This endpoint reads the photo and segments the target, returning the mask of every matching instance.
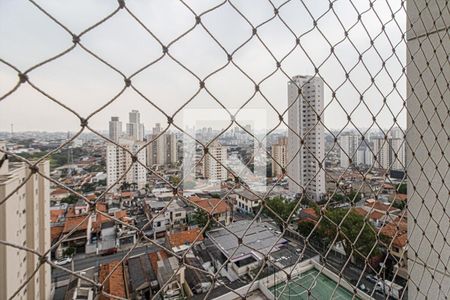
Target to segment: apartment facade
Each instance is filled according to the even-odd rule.
[[[120,187],[122,183],[126,182],[130,184],[135,184],[138,189],[144,188],[146,183],[146,176],[147,170],[143,165],[146,165],[146,153],[144,149],[136,154],[138,160],[142,165],[137,162],[133,163],[131,155],[124,149],[126,149],[132,153],[136,153],[144,144],[144,142],[135,141],[127,139],[119,139],[118,143],[121,147],[111,144],[107,145],[107,157],[106,161],[107,171],[107,183],[109,187],[114,184],[113,190],[117,191]],[[126,175],[122,178],[121,177],[126,171]],[[130,166],[131,168],[127,173],[127,171]]]
[[[115,142],[117,142],[121,136],[122,134],[122,123],[119,119],[119,117],[111,117],[111,119],[109,123],[109,139]]]
[[[288,166],[289,184],[289,191],[296,193],[301,193],[305,192],[312,198],[317,201],[325,192],[324,150],[324,129],[322,124],[323,120],[324,92],[323,81],[319,78],[311,76],[303,76],[299,75],[293,77],[293,81],[288,82],[288,123],[289,127],[288,134],[288,160],[291,164]],[[318,119],[319,115],[321,120]]]
[[[283,176],[283,173],[282,168],[286,167],[287,161],[287,153],[288,141],[286,137],[282,137],[284,138],[279,138],[276,144],[272,145],[271,149],[272,161],[271,167],[272,173],[272,177],[276,177]]]
[[[166,133],[159,136],[155,133],[147,137],[147,141],[152,141],[147,147],[147,165],[150,167],[154,165],[158,165],[162,166],[167,165],[173,165],[177,163],[178,159],[177,142],[176,135],[172,133]]]
[[[228,175],[227,169],[223,166],[226,166],[227,154],[227,147],[223,146],[218,142],[213,142],[208,148],[208,153],[204,156],[203,161],[203,174],[205,178],[212,180],[218,180],[222,181],[227,179]]]
[[[129,123],[126,124],[126,129],[127,135],[130,139],[138,141],[143,141],[144,135],[144,125],[140,123],[140,115],[139,111],[135,110],[132,110],[129,114]]]
[[[373,139],[373,146],[374,158],[373,160],[375,168],[398,170],[403,170],[405,167],[405,141],[401,138],[383,138],[379,137]]]
[[[50,196],[50,182],[37,173],[28,178],[31,172],[23,163],[9,164],[8,159],[4,157],[3,153],[0,153],[0,200],[4,198],[15,190],[23,181],[27,182],[13,193],[9,199],[0,206],[0,239],[14,244],[32,249],[39,253],[43,253],[51,247],[50,234],[50,214],[49,210]],[[9,299],[23,283],[31,276],[35,269],[40,268],[25,287],[16,295],[15,299],[51,299],[51,273],[49,264],[39,265],[39,259],[34,254],[4,245],[0,245],[0,294],[0,299]],[[44,161],[38,164],[39,172],[49,176],[49,161]],[[5,144],[1,142],[0,147],[5,148]]]
[[[353,133],[349,133],[339,137],[339,144],[341,148],[340,151],[340,166],[343,168],[347,168],[351,165],[354,165],[358,163],[358,149],[360,146],[360,135]]]

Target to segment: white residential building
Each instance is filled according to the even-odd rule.
[[[360,146],[360,135],[352,133],[348,133],[339,137],[339,144],[341,148],[340,151],[340,166],[343,168],[348,168],[350,164],[354,165],[357,164],[357,153]]]
[[[323,82],[320,78],[309,76],[294,76],[293,81],[288,83],[288,103],[289,107],[288,114],[288,124],[290,129],[288,131],[288,161],[292,162],[288,165],[289,185],[290,192],[301,193],[305,189],[308,195],[318,201],[325,191],[324,150],[324,131],[322,123],[325,119],[322,113],[324,102],[324,91]],[[319,115],[321,119],[320,123],[318,119]],[[301,94],[298,92],[301,88]]]
[[[50,195],[50,185],[48,180],[38,174],[30,175],[31,170],[22,163],[9,164],[8,160],[0,151],[0,200],[4,200],[7,195],[13,194],[0,206],[0,240],[31,249],[39,253],[43,253],[51,247],[50,234],[50,215],[49,211]],[[9,299],[16,291],[29,277],[33,276],[29,283],[13,299],[27,299],[31,300],[38,299],[46,300],[52,298],[51,291],[51,272],[49,264],[44,264],[39,267],[39,257],[32,253],[8,246],[0,245],[0,299]],[[39,172],[49,177],[49,161],[44,161],[38,164]],[[23,181],[27,182],[16,191],[12,193]],[[5,149],[5,143],[0,143],[0,148]],[[33,273],[36,268],[40,268],[34,276]]]
[[[382,138],[374,138],[373,141],[373,150],[376,160],[374,157],[374,164],[375,168],[389,169],[396,170],[403,170],[405,165],[405,144],[403,138],[390,138],[386,139]]]
[[[123,122],[119,121],[119,117],[111,117],[111,121],[109,123],[109,139],[116,142],[118,141],[122,134],[122,123]]]
[[[203,176],[208,179],[213,180],[226,180],[228,175],[227,169],[224,167],[227,163],[227,148],[216,141],[211,144],[208,148],[208,153],[204,156],[203,161]]]
[[[373,146],[373,150],[374,154],[373,163],[374,167],[377,168],[388,169],[389,167],[389,162],[390,164],[389,157],[390,149],[388,140],[383,138],[374,138],[373,140],[372,138]]]
[[[140,123],[140,115],[139,111],[135,110],[132,110],[129,114],[129,121],[126,125],[127,136],[131,139],[138,141],[143,141],[144,135],[144,125]]]
[[[286,137],[282,137],[284,138],[279,138],[277,143],[272,145],[271,149],[272,161],[271,167],[272,171],[272,177],[276,177],[281,176],[283,175],[282,168],[286,167],[287,161],[287,152],[288,142]]]
[[[147,171],[144,165],[146,165],[146,154],[145,149],[137,153],[137,158],[142,165],[136,162],[133,164],[131,155],[123,149],[113,144],[107,145],[107,158],[106,162],[107,166],[107,182],[108,186],[115,184],[113,190],[118,190],[122,183],[126,182],[130,184],[136,184],[138,189],[144,188],[146,183],[146,175]],[[136,153],[145,143],[126,139],[119,139],[118,144],[132,153]],[[121,177],[128,169],[132,164],[131,168],[122,179]],[[116,185],[116,181],[118,181]]]
[[[165,165],[174,164],[178,162],[177,142],[176,135],[172,133],[164,133],[158,137],[158,134],[153,134],[148,136],[146,141],[153,141],[147,147],[147,166],[160,165]]]

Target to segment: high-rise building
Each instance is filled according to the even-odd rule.
[[[373,164],[375,168],[388,169],[389,169],[390,159],[389,160],[390,154],[390,149],[388,140],[380,137],[377,137],[372,139],[373,145],[373,149],[374,155]]]
[[[212,180],[226,180],[228,176],[227,170],[222,164],[226,166],[227,154],[227,148],[219,143],[220,142],[214,141],[208,148],[208,153],[204,156],[203,161],[203,174],[205,178]]]
[[[152,133],[155,135],[159,134],[161,131],[161,125],[160,123],[156,123],[154,129],[153,127]]]
[[[299,75],[293,77],[293,81],[288,82],[288,123],[289,127],[288,134],[288,160],[290,163],[288,167],[289,183],[289,191],[296,193],[302,193],[304,188],[307,194],[315,200],[319,200],[321,196],[325,193],[324,149],[324,131],[322,123],[323,121],[324,89],[322,80],[316,77]],[[320,116],[321,122],[319,122],[318,116]]]
[[[4,199],[7,195],[11,196],[0,207],[0,240],[5,241],[34,250],[39,253],[43,253],[51,247],[50,234],[50,217],[49,213],[50,193],[50,186],[49,181],[37,173],[30,176],[30,170],[22,163],[9,163],[7,157],[0,151],[0,199]],[[46,300],[51,298],[51,272],[49,264],[39,265],[39,258],[32,253],[8,246],[0,244],[0,299],[9,299],[16,291],[29,277],[33,277],[14,299],[41,299]],[[47,176],[50,174],[49,161],[44,161],[38,164],[39,172]],[[0,148],[4,149],[6,145],[0,141]],[[39,269],[33,276],[33,273],[38,267]],[[24,186],[19,185],[25,181]],[[18,190],[12,193],[17,187]]]
[[[386,138],[388,139],[380,138],[373,138],[373,151],[375,156],[373,162],[375,168],[389,169],[396,170],[403,170],[405,165],[405,149],[404,142],[403,138]]]
[[[132,110],[129,114],[129,121],[126,125],[127,136],[131,139],[137,141],[143,141],[144,135],[144,125],[140,123],[140,115],[139,111],[135,110]]]
[[[277,143],[272,145],[271,150],[272,162],[271,166],[272,172],[272,177],[276,177],[281,176],[283,175],[282,168],[286,167],[287,161],[287,148],[288,142],[286,137],[283,137],[278,139]]]
[[[343,168],[348,168],[350,164],[354,165],[358,164],[357,159],[358,149],[360,146],[360,135],[352,133],[348,133],[339,137],[340,153],[340,166]]]
[[[133,163],[131,155],[123,149],[126,149],[132,153],[135,153],[146,143],[127,139],[119,139],[118,143],[121,147],[111,144],[107,146],[107,157],[106,161],[107,169],[107,183],[109,187],[114,184],[113,190],[117,191],[121,186],[125,182],[136,187],[136,188],[141,189],[145,187],[146,181],[146,175],[147,171],[144,165],[146,165],[146,153],[145,149],[137,153],[137,158],[142,165],[136,162]],[[126,171],[126,175],[122,178],[121,177]],[[132,167],[127,173],[127,171],[130,166]]]
[[[177,142],[176,135],[172,133],[165,133],[159,136],[158,137],[159,133],[157,133],[147,136],[147,141],[152,141],[147,147],[147,166],[160,165],[164,165],[177,164],[178,160]],[[155,132],[155,127],[152,131]]]
[[[119,117],[111,117],[111,121],[109,123],[109,139],[116,142],[118,141],[122,134],[122,123],[123,122],[119,121]]]
[[[391,169],[394,170],[404,170],[405,168],[405,143],[403,138],[391,138],[390,140],[389,138],[390,152],[390,161]]]

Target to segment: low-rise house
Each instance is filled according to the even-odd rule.
[[[177,258],[172,256],[168,256],[166,252],[162,251],[158,251],[149,254],[151,261],[152,267],[156,272],[158,281],[160,286],[162,290],[160,294],[163,299],[171,300],[178,299],[182,299],[185,297],[184,288],[182,288],[186,285],[185,276],[185,267],[183,266],[180,267],[179,262]]]
[[[193,203],[195,207],[204,211],[211,215],[217,221],[221,223],[226,226],[230,224],[232,220],[232,210],[229,204],[224,200],[217,198],[201,198],[197,196],[190,196],[189,201]]]
[[[185,258],[185,263],[186,269],[185,276],[186,282],[189,288],[190,292],[188,296],[192,296],[194,294],[199,294],[208,292],[211,287],[211,280],[207,277],[206,272],[207,271],[203,272],[203,268],[200,262],[196,256],[190,251]]]
[[[363,208],[369,215],[369,220],[378,228],[382,226],[387,223],[391,222],[401,210],[394,207],[389,203],[385,203],[381,201],[372,199],[369,199],[365,201]]]
[[[118,261],[114,261],[112,262],[100,265],[99,269],[98,282],[104,282],[103,291],[109,294],[114,297],[110,297],[100,293],[99,300],[109,300],[121,298],[129,299],[129,291],[127,283],[125,279],[123,265]]]
[[[158,281],[156,274],[156,270],[153,269],[151,262],[150,254],[142,254],[142,255],[131,257],[127,260],[128,271],[128,275],[130,286],[131,295],[133,299],[151,299],[153,295],[157,293],[160,287]]]
[[[259,210],[261,204],[261,200],[264,196],[259,193],[255,192],[251,192],[245,189],[239,189],[241,190],[236,190],[236,199],[235,210],[245,213],[253,215],[257,213]]]
[[[71,194],[68,190],[61,188],[57,188],[51,192],[50,195],[50,200],[52,201],[59,202],[63,199],[71,195]]]
[[[167,245],[170,248],[176,253],[181,252],[188,250],[195,244],[201,243],[204,239],[200,228],[195,228],[189,230],[177,232],[168,232],[166,237]]]
[[[379,231],[381,236],[387,239],[386,250],[387,248],[388,252],[394,259],[395,263],[393,272],[408,281],[407,255],[408,247],[407,224],[406,216],[399,216],[390,222],[384,225]]]
[[[222,228],[213,229],[206,233],[207,237],[219,250],[220,254],[217,258],[218,263],[230,259],[224,268],[227,272],[226,276],[232,281],[247,274],[261,265],[264,259],[264,256],[269,254],[269,251],[277,251],[288,242],[284,238],[280,238],[275,229],[269,224],[264,222],[260,223],[248,221],[240,221],[230,224],[226,229]],[[238,240],[237,236],[243,236],[241,244]],[[220,267],[216,261],[216,269]]]

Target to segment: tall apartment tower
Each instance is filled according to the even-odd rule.
[[[165,133],[159,136],[159,138],[157,133],[148,136],[148,141],[155,140],[147,146],[147,165],[150,167],[154,165],[166,165],[173,164],[177,163],[178,159],[177,142],[176,135],[172,133]],[[153,131],[155,132],[155,128]]]
[[[407,71],[407,106],[408,110],[407,121],[408,129],[406,139],[408,143],[407,151],[408,199],[408,276],[408,299],[445,299],[449,297],[450,278],[449,273],[450,249],[450,224],[448,215],[450,211],[450,199],[449,192],[450,180],[449,163],[450,159],[449,142],[450,127],[449,108],[450,92],[448,88],[449,82],[450,67],[448,60],[450,45],[449,33],[450,15],[448,8],[448,0],[424,1],[407,0]]]
[[[122,134],[122,123],[123,122],[119,121],[119,117],[111,117],[111,121],[109,123],[109,139],[116,142],[118,141]]]
[[[278,139],[277,143],[272,145],[271,149],[272,161],[271,167],[272,171],[272,177],[276,177],[281,176],[283,175],[282,168],[286,167],[287,161],[287,155],[288,139],[285,137],[283,137]]]
[[[22,163],[10,164],[4,154],[0,151],[0,199],[4,199],[18,187],[26,179],[26,183],[15,192],[0,207],[0,240],[7,241],[14,244],[32,249],[39,253],[43,253],[51,247],[49,214],[50,192],[49,181],[37,173],[28,178],[31,171]],[[34,254],[11,247],[0,244],[0,299],[9,299],[16,291],[33,273],[39,264],[39,259]],[[46,300],[51,298],[51,272],[49,264],[43,264],[29,282],[14,299],[39,299]],[[39,171],[49,177],[49,161],[44,161],[38,164]],[[0,141],[0,148],[5,149],[5,143]]]
[[[293,77],[293,81],[288,82],[288,124],[290,129],[288,131],[288,161],[291,161],[288,167],[289,183],[289,191],[296,193],[303,193],[303,187],[310,198],[318,201],[325,191],[324,150],[324,129],[322,124],[318,120],[318,114],[323,122],[323,114],[322,114],[324,103],[324,90],[323,81],[319,78],[308,76],[302,76],[298,75]],[[304,139],[302,144],[300,138]]]
[[[138,141],[143,141],[144,135],[144,125],[140,123],[140,115],[139,111],[135,110],[132,110],[129,114],[129,123],[126,124],[126,128],[127,134],[129,138]]]
[[[396,170],[403,170],[405,165],[405,144],[403,138],[390,138],[386,139],[382,138],[374,138],[373,141],[373,150],[376,157],[373,161],[375,168],[389,169]]]
[[[340,166],[343,168],[348,168],[350,164],[354,165],[358,165],[358,149],[360,146],[360,135],[353,133],[348,133],[339,137],[339,144],[341,148],[340,151]]]
[[[374,155],[373,164],[375,168],[388,169],[389,169],[390,161],[389,156],[390,158],[390,152],[389,141],[386,139],[379,137],[378,138],[374,138],[372,139],[373,145],[373,149]]]
[[[106,161],[107,169],[107,182],[108,186],[115,184],[112,190],[117,191],[124,182],[131,184],[135,184],[138,189],[144,188],[146,183],[146,168],[137,162],[133,163],[131,155],[123,149],[113,144],[107,145],[107,157]],[[118,144],[132,153],[136,153],[145,143],[127,139],[119,139]],[[137,159],[144,165],[146,165],[146,153],[144,149],[137,154]],[[131,168],[121,180],[120,178],[127,170],[131,165]],[[117,179],[120,181],[116,183]]]
[[[214,141],[208,148],[208,154],[206,154],[203,160],[203,174],[205,178],[212,180],[226,180],[228,176],[228,173],[226,168],[222,166],[219,162],[226,166],[227,154],[227,148],[219,143],[220,142]]]

